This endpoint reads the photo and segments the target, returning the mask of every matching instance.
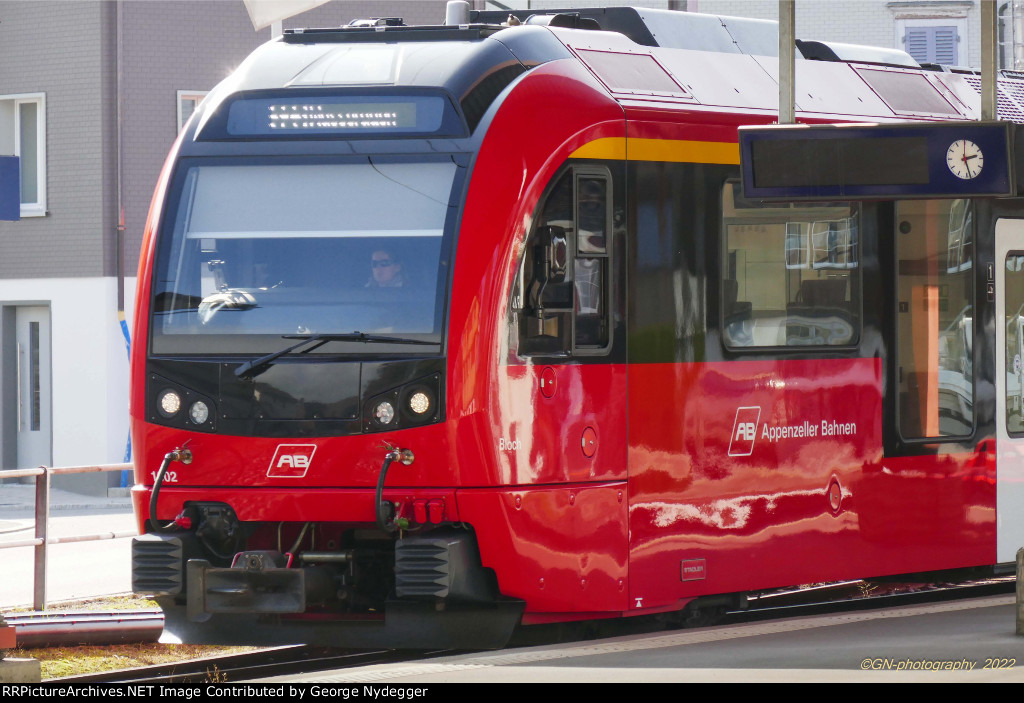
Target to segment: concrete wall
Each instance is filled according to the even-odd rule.
[[[123,461],[128,434],[128,359],[124,341],[116,316],[116,280],[108,277],[0,279],[0,304],[10,318],[17,305],[27,303],[49,305],[51,332],[50,355],[52,422],[52,466],[116,463]],[[17,467],[17,455],[13,448],[16,438],[12,409],[17,400],[9,381],[2,389],[5,399],[0,434],[3,468]],[[92,474],[87,476],[57,477],[54,485],[100,492],[118,476]],[[134,277],[125,282],[129,298],[134,294]],[[8,364],[17,362],[7,347],[4,356]],[[3,339],[8,343],[12,336],[8,329]],[[4,379],[11,381],[12,374],[7,372]]]

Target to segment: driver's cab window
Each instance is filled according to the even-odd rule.
[[[518,328],[519,355],[592,355],[605,353],[610,345],[608,303],[609,299],[610,213],[611,178],[607,170],[592,167],[570,169],[560,176],[546,194],[527,242],[512,304]]]

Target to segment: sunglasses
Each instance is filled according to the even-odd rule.
[[[380,260],[372,260],[372,268],[391,267],[394,262],[388,259],[384,259]]]

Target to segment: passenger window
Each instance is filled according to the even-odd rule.
[[[608,345],[608,331],[606,320],[607,235],[609,224],[608,180],[602,177],[580,176],[577,180],[577,220],[576,253],[573,263],[573,274],[576,296],[574,334],[575,349],[602,349]]]
[[[898,409],[900,433],[905,438],[967,437],[973,430],[973,314],[974,286],[973,263],[973,217],[969,201],[965,200],[900,201],[896,207],[896,226],[898,269],[897,351],[898,355]]]
[[[549,191],[542,205],[534,228],[527,241],[523,263],[511,304],[518,327],[519,355],[588,355],[604,353],[609,347],[609,291],[610,175],[602,169],[576,169],[566,171]]]
[[[858,209],[846,203],[812,204],[785,203],[766,205],[743,200],[738,183],[727,183],[723,192],[723,219],[725,250],[721,300],[723,340],[728,348],[839,346],[857,344],[860,336],[860,295]]]
[[[1005,327],[1005,372],[1006,428],[1009,435],[1015,437],[1024,436],[1024,369],[1024,304],[1020,301],[1024,301],[1024,252],[1010,252],[1005,259],[1004,284],[1005,306],[1003,323]]]

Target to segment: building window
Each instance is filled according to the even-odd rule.
[[[896,19],[896,47],[904,50],[920,63],[932,63],[953,66],[968,65],[970,61],[967,43],[967,17],[947,16],[929,18],[909,17]]]
[[[926,27],[912,26],[906,28],[905,39],[905,47],[907,52],[920,63],[935,63],[947,65],[958,65],[957,45],[958,41],[957,26],[936,26]]]
[[[177,93],[177,131],[180,132],[188,121],[192,114],[207,94],[209,91],[179,90]]]
[[[46,214],[45,97],[42,93],[0,96],[0,154],[11,154],[20,157],[21,217],[41,216]]]

